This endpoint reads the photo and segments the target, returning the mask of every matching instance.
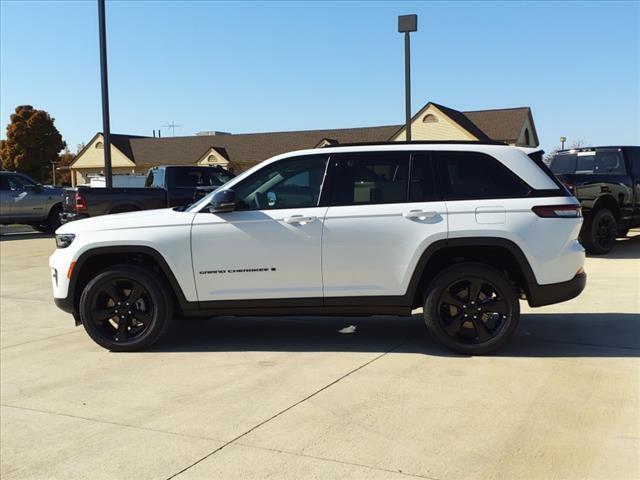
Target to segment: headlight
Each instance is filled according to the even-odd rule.
[[[66,248],[72,243],[75,238],[75,234],[56,234],[56,244],[57,248]]]

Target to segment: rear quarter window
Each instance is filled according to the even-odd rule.
[[[458,200],[504,198],[511,198],[525,196],[531,191],[530,187],[515,174],[495,158],[485,154],[474,152],[441,152],[436,154],[437,163],[442,177],[443,193],[446,200]]]

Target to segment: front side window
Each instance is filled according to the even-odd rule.
[[[443,192],[447,200],[487,199],[494,198],[513,198],[527,195],[531,188],[500,162],[489,155],[472,152],[441,152],[436,154],[440,169],[443,174]]]
[[[17,175],[13,175],[8,177],[8,183],[10,190],[16,191],[20,191],[25,190],[29,186],[33,186],[34,184],[26,179]]]
[[[300,157],[279,161],[266,166],[233,187],[238,201],[237,210],[256,210],[302,208],[317,207],[326,169],[327,155],[312,155],[314,156]]]
[[[333,183],[331,204],[336,205],[356,205],[398,203],[407,202],[409,154],[401,152],[376,152],[333,155],[331,161],[334,169],[332,173]]]

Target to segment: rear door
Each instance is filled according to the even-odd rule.
[[[38,192],[36,188],[36,184],[28,178],[18,174],[8,176],[9,187],[12,193],[12,216],[23,221],[34,221],[46,219],[46,213],[44,208],[47,195],[43,191]]]
[[[405,294],[413,271],[421,255],[430,244],[447,237],[447,214],[444,202],[438,199],[430,154],[426,152],[403,152],[386,151],[333,155],[330,160],[330,205],[325,218],[322,244],[323,248],[322,259],[325,305],[340,305],[345,301],[358,303],[357,297],[400,296]]]

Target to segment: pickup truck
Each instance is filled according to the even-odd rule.
[[[584,221],[580,234],[580,239],[587,252],[594,254],[606,254],[614,247],[616,238],[626,236],[629,229],[640,227],[640,146],[615,146],[611,147],[591,147],[559,151],[551,158],[550,169],[558,178],[580,201],[584,217]]]
[[[63,210],[61,216],[62,223],[85,218],[109,214],[171,207],[186,206],[233,178],[234,174],[220,167],[178,166],[160,166],[151,168],[148,172],[144,187],[105,188],[82,186],[64,189]]]
[[[44,232],[54,232],[60,225],[59,215],[62,210],[62,188],[44,186],[27,176],[19,173],[2,171],[0,175],[0,224],[7,224],[17,223],[31,225],[34,229]]]

